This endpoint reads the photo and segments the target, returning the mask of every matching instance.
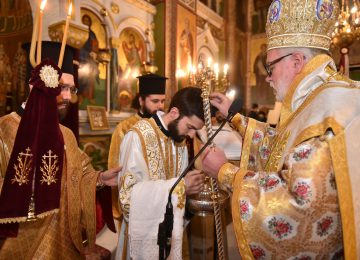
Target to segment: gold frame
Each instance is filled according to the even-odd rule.
[[[87,106],[87,110],[90,124],[91,130],[105,130],[109,129],[109,125],[106,113],[106,110],[104,106]]]

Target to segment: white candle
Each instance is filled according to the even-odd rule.
[[[35,52],[37,42],[38,30],[38,22],[40,10],[40,2],[38,2],[37,5],[35,14],[34,18],[33,27],[32,37],[30,49],[29,58],[32,67],[36,67]]]
[[[209,67],[210,69],[212,62],[212,58],[210,57],[208,57],[207,62],[207,67]]]
[[[219,71],[219,64],[217,63],[215,63],[214,66],[215,79],[217,80],[218,79]]]
[[[228,64],[225,64],[224,67],[224,77],[226,77],[228,72],[228,68],[229,68]]]
[[[42,0],[40,7],[38,23],[39,24],[38,35],[37,52],[37,56],[36,63],[37,65],[40,64],[41,60],[42,41],[42,19],[43,13],[47,0]]]
[[[70,3],[70,4],[67,17],[66,20],[63,36],[61,48],[59,57],[58,66],[61,69],[63,61],[64,54],[65,50],[65,47],[67,39],[67,33],[71,16],[72,10],[72,3]]]

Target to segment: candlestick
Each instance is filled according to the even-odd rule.
[[[32,67],[35,67],[36,66],[35,53],[36,46],[38,33],[38,22],[40,10],[40,4],[38,1],[37,5],[34,19],[32,37],[30,49],[29,58]]]
[[[38,23],[39,27],[38,31],[38,35],[37,52],[37,56],[36,63],[37,65],[40,64],[41,60],[41,56],[42,42],[42,19],[43,13],[47,0],[42,0],[40,7]]]
[[[58,64],[59,68],[61,68],[63,61],[64,54],[66,42],[67,40],[67,33],[71,16],[72,8],[72,3],[70,3],[68,13],[65,24],[65,28],[64,29],[62,43],[60,53]]]

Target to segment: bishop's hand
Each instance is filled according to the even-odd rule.
[[[225,153],[221,148],[217,147],[208,147],[210,148],[206,148],[204,153],[202,156],[202,168],[205,173],[209,176],[215,178],[217,178],[220,169],[224,164],[228,162],[227,157],[226,159]]]
[[[228,112],[230,107],[232,103],[230,99],[223,94],[217,92],[213,92],[215,93],[210,94],[210,103],[215,107],[226,117],[228,116]]]

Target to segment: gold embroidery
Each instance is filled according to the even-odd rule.
[[[129,172],[125,172],[123,176],[120,177],[119,184],[119,199],[122,211],[127,219],[129,213],[130,207],[130,200],[132,187],[137,183],[136,178],[133,174]]]
[[[289,137],[290,135],[290,131],[285,131],[278,136],[274,142],[270,150],[272,151],[270,155],[270,157],[266,165],[265,170],[266,171],[277,171],[281,159],[285,148]]]
[[[175,167],[174,166],[174,160],[180,166],[182,165],[182,158],[180,158],[179,149],[184,149],[185,144],[175,144],[176,154],[177,158],[175,159],[172,157],[174,156],[172,150],[173,143],[171,139],[165,136],[158,127],[153,118],[148,120],[142,120],[137,123],[132,129],[137,132],[140,138],[142,146],[144,157],[146,161],[147,165],[149,169],[149,173],[151,180],[166,179],[172,178],[178,175],[180,167]],[[161,141],[162,139],[164,143],[164,149],[163,149]]]
[[[306,65],[301,73],[294,80],[289,88],[285,98],[281,109],[281,113],[279,125],[283,125],[283,124],[290,116],[292,112],[291,105],[292,100],[296,90],[305,77],[312,73],[314,70],[326,62],[330,62],[332,59],[328,55],[322,54],[321,54],[310,60]]]
[[[239,201],[241,189],[243,182],[243,178],[246,173],[246,169],[240,169],[240,171],[235,175],[234,186],[234,191],[231,202],[234,227],[237,240],[237,243],[242,259],[254,259],[252,252],[249,246],[249,244],[246,238],[244,229],[240,213],[241,211],[239,207],[240,207],[240,205]]]
[[[41,184],[46,183],[47,185],[51,185],[52,183],[56,183],[57,179],[55,177],[56,174],[59,169],[58,161],[58,157],[55,153],[54,155],[50,149],[47,154],[42,156],[42,163],[43,167],[40,167],[42,174]]]
[[[226,185],[230,187],[232,187],[233,181],[237,172],[238,172],[239,168],[234,165],[230,163],[225,163],[221,168],[219,172],[218,179],[220,183]]]
[[[40,77],[43,82],[44,82],[46,87],[55,88],[58,86],[59,82],[59,76],[58,72],[51,66],[49,65],[45,65],[41,68],[40,73]]]
[[[351,181],[350,174],[348,166],[348,161],[346,149],[346,142],[344,133],[342,133],[329,140],[329,144],[335,175],[336,185],[338,192],[338,196],[340,208],[341,216],[341,220],[343,228],[343,239],[344,243],[345,259],[359,259],[356,250],[357,246],[356,235],[356,229],[348,227],[356,227],[355,221],[355,212],[354,208],[352,191],[351,186]]]
[[[339,134],[343,131],[343,127],[333,118],[331,117],[327,117],[319,124],[313,125],[303,130],[297,137],[294,143],[294,146],[296,146],[305,140],[309,139],[316,136],[320,136],[324,134],[328,128],[331,128],[335,135]]]
[[[26,220],[27,222],[36,221],[37,219],[35,212],[35,205],[34,196],[34,192],[32,192],[32,196],[31,197],[29,206],[28,211],[28,215]]]
[[[18,163],[19,164],[14,166],[15,172],[16,170],[15,176],[11,181],[13,185],[17,181],[20,187],[23,184],[27,184],[29,181],[28,176],[31,169],[32,162],[32,158],[33,154],[29,153],[31,152],[30,147],[26,148],[26,153],[20,152],[17,158]]]
[[[185,205],[185,198],[186,200],[185,191],[185,183],[183,178],[178,185],[175,188],[173,192],[173,194],[176,194],[178,198],[178,202],[177,206],[179,209],[183,209]]]

